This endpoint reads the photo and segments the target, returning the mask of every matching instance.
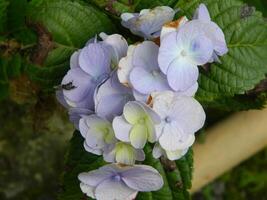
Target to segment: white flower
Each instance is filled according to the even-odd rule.
[[[131,144],[123,142],[118,142],[115,144],[107,145],[104,149],[103,156],[105,161],[108,162],[115,163],[119,163],[128,165],[132,165],[135,164],[135,161],[144,161],[145,159],[145,154],[143,150],[141,149],[135,149]]]
[[[162,148],[159,143],[156,143],[154,146],[152,153],[154,158],[158,159],[159,158],[162,156],[169,158],[167,159],[174,161],[172,160],[177,160],[184,156],[187,152],[189,148],[183,149],[173,150],[175,151],[169,151]]]
[[[205,119],[205,113],[202,107],[194,98],[185,96],[180,96],[170,91],[165,92],[157,93],[152,94],[152,101],[153,109],[158,113],[161,118],[161,123],[158,125],[156,125],[156,133],[159,138],[159,142],[162,148],[168,151],[172,151],[183,150],[189,147],[193,144],[195,138],[194,133],[200,129],[204,125]]]
[[[155,142],[157,139],[155,129],[155,124],[160,123],[160,118],[151,108],[140,102],[134,101],[130,101],[124,106],[123,115],[114,118],[113,123],[113,127],[115,134],[116,138],[124,142],[129,142],[133,146],[138,149],[142,149],[145,145],[147,141],[151,142]]]
[[[149,166],[145,165],[123,166],[115,164],[110,164],[89,172],[80,173],[78,177],[81,182],[80,185],[82,192],[88,196],[98,200],[130,200],[134,199],[139,191],[145,192],[159,190],[163,185],[163,180],[160,174],[153,168]]]

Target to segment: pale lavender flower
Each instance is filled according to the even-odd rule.
[[[126,87],[120,83],[117,76],[117,72],[115,71],[116,72],[112,73],[111,77],[108,79],[101,85],[98,88],[95,92],[95,110],[97,115],[112,121],[114,117],[122,114],[123,108],[125,104],[129,101],[134,100],[133,93],[132,95],[132,91],[130,88]]]
[[[98,200],[130,200],[134,199],[139,191],[143,192],[154,191],[158,190],[162,187],[164,183],[162,178],[160,174],[153,168],[149,166],[145,165],[124,166],[115,164],[111,164],[99,168],[99,169],[87,172],[79,173],[78,177],[81,182],[80,185],[82,192],[88,196]]]
[[[115,117],[113,121],[113,127],[115,134],[116,138],[124,142],[130,142],[134,147],[138,149],[142,149],[145,145],[147,141],[154,143],[157,139],[155,129],[155,124],[160,123],[160,118],[151,108],[146,105],[136,101],[131,101],[124,106],[123,115]]]
[[[95,88],[101,83],[109,76],[111,64],[111,59],[110,54],[105,44],[95,42],[89,44],[79,51],[74,53],[71,58],[71,68],[63,79],[61,84],[64,85],[71,84],[72,88],[70,89],[63,89],[64,98],[68,105],[72,107],[85,108],[85,109],[94,110],[94,103],[93,99]]]
[[[215,61],[219,62],[219,60],[218,56],[222,56],[228,52],[228,50],[224,34],[220,27],[216,24],[217,23],[212,22],[210,17],[209,12],[205,4],[200,4],[194,15],[194,19],[191,23],[192,23],[199,29],[203,30],[208,38],[212,41],[214,48],[214,52],[212,57],[209,61],[209,62],[213,62]]]
[[[157,93],[152,94],[152,102],[153,108],[161,118],[161,123],[158,125],[156,125],[156,131],[159,142],[162,148],[168,151],[172,151],[183,150],[189,147],[193,144],[195,138],[194,133],[200,129],[204,125],[205,119],[205,113],[202,107],[194,98],[185,96],[180,96],[170,91],[165,92]]]
[[[81,135],[85,138],[84,146],[86,150],[90,152],[95,154],[100,155],[103,153],[103,149],[108,145],[116,143],[117,141],[115,137],[112,125],[110,122],[95,115],[91,115],[89,116],[84,116],[80,119],[79,126],[80,131]]]
[[[146,39],[152,39],[159,36],[160,32],[161,29],[164,24],[172,20],[176,12],[176,11],[171,8],[167,6],[160,6],[152,9],[145,9],[140,11],[142,12],[138,13],[123,13],[121,16],[122,21],[122,25],[127,28],[134,34],[145,38]]]
[[[176,91],[181,92],[186,90],[193,86],[197,81],[199,73],[197,65],[202,65],[208,62],[212,55],[213,49],[213,45],[210,39],[206,37],[204,32],[195,27],[192,23],[188,22],[181,26],[178,31],[172,32],[163,37],[159,50],[159,54],[158,59],[160,68],[163,73],[167,75],[168,82],[171,88]]]

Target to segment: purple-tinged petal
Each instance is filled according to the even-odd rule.
[[[156,69],[152,71],[148,71],[147,69],[139,67],[134,67],[130,74],[130,79],[132,86],[133,84],[134,89],[143,94],[150,94],[153,92],[158,91],[162,91],[169,90],[170,88],[168,85],[167,79],[166,79],[165,75],[160,72],[159,69]]]
[[[108,165],[107,165],[95,170],[93,170],[89,172],[85,172],[81,173],[78,175],[78,179],[82,182],[90,186],[96,187],[97,186],[102,182],[105,180],[110,179],[114,174],[114,172],[116,172],[112,166]]]
[[[161,47],[160,45],[158,59],[159,66],[161,70],[164,74],[167,74],[168,69],[170,65],[178,56],[178,54],[181,48],[180,46],[176,44],[177,33],[175,32],[173,32],[165,36],[161,42]]]
[[[116,180],[116,176],[115,176],[112,178],[106,179],[97,186],[95,192],[96,199],[103,200],[131,200],[136,197],[137,191],[130,188],[124,183],[120,180]],[[120,179],[120,177],[117,178]]]
[[[141,101],[139,102],[147,103],[148,99],[149,99],[149,95],[146,95],[139,92],[133,89],[133,95],[136,101]]]
[[[189,62],[185,59],[177,59],[173,61],[169,67],[167,74],[168,83],[172,89],[179,92],[184,91],[185,91],[191,87],[197,82],[199,73],[198,69],[196,65]]]
[[[127,54],[128,45],[127,42],[124,37],[118,34],[109,35],[109,36],[102,32],[99,35],[103,40],[104,43],[111,47],[112,57],[113,64],[114,64],[116,68],[118,64],[120,59],[123,57],[125,57]]]
[[[198,83],[196,82],[195,84],[186,90],[184,91],[176,92],[178,95],[183,96],[187,96],[191,97],[194,96],[198,89]]]
[[[148,70],[149,71],[158,69],[158,62],[157,60],[159,48],[154,42],[148,41],[144,41],[143,43],[139,44],[138,44],[133,53],[133,63],[134,67],[141,67]]]
[[[68,102],[68,100],[72,102],[77,103],[85,100],[86,101],[88,105],[88,109],[90,109],[90,108],[93,103],[92,99],[96,85],[95,84],[92,80],[92,77],[88,75],[79,68],[73,68],[68,71],[67,75],[63,78],[62,83],[62,85],[70,84],[71,83],[73,87],[69,90],[63,89],[63,93],[66,101]]]
[[[140,14],[135,13],[131,14],[129,13],[125,14],[125,13],[121,16],[122,20],[122,25],[127,28],[129,28],[132,33],[148,39],[153,39],[151,38],[155,37],[155,33],[160,32],[161,29],[164,24],[172,20],[176,12],[172,8],[165,6],[159,6],[152,9],[147,9],[141,10]]]
[[[149,166],[139,165],[135,165],[134,167],[127,170],[122,173],[122,178],[125,183],[131,188],[137,191],[147,192],[150,191],[154,191],[158,190],[162,187],[164,183],[161,175],[153,168]]]
[[[63,91],[61,90],[57,90],[56,93],[56,98],[61,105],[68,109],[69,107],[69,106],[64,97]]]
[[[85,150],[90,153],[97,155],[102,155],[103,151],[100,149],[94,149],[90,147],[86,144],[86,143],[85,141],[83,145],[85,149]]]
[[[92,43],[82,49],[80,53],[79,60],[79,64],[82,70],[84,71],[96,79],[100,77],[104,74],[110,73],[111,57],[107,47],[104,45],[100,43]]]
[[[113,73],[111,77],[104,83],[100,86],[96,92],[95,98],[96,112],[98,115],[111,121],[114,117],[122,114],[123,108],[126,103],[131,100],[135,100],[130,89],[124,86],[118,81],[117,74]]]
[[[132,129],[132,125],[131,125],[127,122],[123,116],[119,116],[114,118],[113,123],[112,123],[116,138],[124,142],[130,142],[130,138],[129,138],[131,127]]]
[[[197,19],[209,22],[210,20],[211,22],[211,20],[208,9],[207,8],[205,5],[206,4],[201,3],[197,9],[194,15],[193,19]]]
[[[80,50],[77,51],[76,51],[71,55],[70,62],[70,66],[71,70],[73,68],[79,68],[80,67],[79,64],[79,58]]]

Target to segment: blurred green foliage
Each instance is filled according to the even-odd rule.
[[[219,199],[226,200],[267,200],[266,190],[267,192],[267,169],[266,171],[267,163],[267,149],[266,149],[254,156],[248,160],[242,163],[237,167],[230,171],[225,174],[212,183],[203,188],[199,193],[195,194],[193,200],[215,200]]]
[[[51,117],[45,119],[39,116],[39,108],[38,104],[28,105],[21,106],[10,101],[6,100],[0,103],[0,168],[0,200],[50,200],[55,199],[57,193],[60,189],[59,184],[60,177],[63,169],[64,155],[68,143],[67,142],[73,129],[73,128],[70,124],[66,123],[67,119],[63,116],[59,115],[54,112],[50,112]]]

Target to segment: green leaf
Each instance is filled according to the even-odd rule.
[[[150,145],[146,145],[144,150],[146,154],[146,160],[142,163],[153,167],[159,171],[163,178],[164,182],[164,186],[160,190],[153,192],[139,193],[136,200],[186,200],[190,199],[189,194],[187,190],[191,187],[192,169],[193,160],[192,157],[192,150],[189,150],[186,156],[176,162],[177,166],[176,170],[168,170],[165,166],[161,164],[160,160],[153,158],[152,154],[152,150]],[[83,144],[84,140],[78,131],[75,131],[72,139],[71,139],[69,151],[66,160],[66,169],[63,175],[63,190],[58,199],[61,200],[86,199],[90,199],[85,197],[82,193],[79,186],[79,182],[77,177],[79,173],[88,171],[96,169],[105,164],[101,156],[97,156],[89,153],[84,150]]]
[[[8,17],[7,21],[8,29],[9,32],[12,31],[20,29],[23,27],[25,27],[25,20],[27,8],[27,0],[9,0],[8,13]]]
[[[257,10],[261,11],[266,18],[267,14],[267,1],[265,0],[245,0],[243,1],[249,4],[247,5],[254,6],[255,6]]]
[[[136,9],[139,10],[143,9],[152,8],[158,6],[171,6],[176,2],[178,1],[176,0],[152,0],[154,1],[148,0],[136,0],[134,1],[138,4],[137,5]]]
[[[4,99],[5,98],[9,95],[9,79],[16,77],[20,75],[22,70],[22,60],[20,56],[20,55],[17,55],[17,54],[12,57],[8,58],[4,58],[0,57],[0,100]]]
[[[0,33],[4,31],[6,23],[7,17],[7,9],[9,2],[6,0],[0,0]]]
[[[29,16],[30,20],[36,23],[41,23],[44,29],[47,29],[52,36],[52,42],[55,48],[49,52],[48,56],[42,67],[36,66],[30,66],[27,71],[31,78],[45,88],[52,89],[53,86],[60,83],[62,78],[68,69],[69,67],[69,60],[72,53],[78,49],[83,47],[88,40],[101,32],[112,33],[115,29],[111,20],[103,13],[93,6],[85,4],[81,2],[75,2],[68,0],[49,0],[40,2],[34,1],[31,5]]]
[[[265,78],[265,73],[267,73],[267,25],[260,12],[254,12],[249,16],[244,16],[244,4],[238,0],[180,0],[176,6],[183,10],[179,14],[184,14],[189,17],[192,17],[193,13],[200,3],[205,3],[209,10],[212,20],[216,22],[222,29],[225,35],[229,52],[224,56],[220,58],[222,62],[221,64],[215,63],[210,66],[210,72],[202,72],[199,79],[199,90],[197,94],[197,98],[202,101],[214,101],[215,99],[234,96],[236,94],[243,94],[247,91],[255,87],[255,85]]]

